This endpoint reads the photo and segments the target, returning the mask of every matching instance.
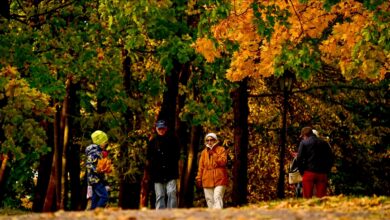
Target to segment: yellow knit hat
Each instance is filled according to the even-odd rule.
[[[108,141],[108,137],[106,133],[100,130],[95,130],[97,131],[93,132],[91,136],[92,140],[93,143],[99,145],[106,143]]]

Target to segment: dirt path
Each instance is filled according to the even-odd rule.
[[[150,220],[227,220],[231,219],[238,220],[260,220],[264,219],[269,220],[276,220],[280,219],[287,220],[295,220],[308,219],[312,220],[327,219],[331,220],[338,219],[346,220],[351,219],[351,220],[382,219],[390,219],[390,214],[389,210],[379,210],[373,211],[367,210],[342,212],[342,210],[338,211],[330,211],[299,209],[287,209],[283,208],[270,210],[265,208],[248,207],[246,208],[229,208],[221,210],[214,210],[194,208],[190,209],[154,210],[123,210],[111,209],[76,212],[67,212],[61,211],[53,213],[30,214],[13,216],[2,216],[0,219],[36,220],[41,219],[67,219],[71,220],[80,219],[108,219],[131,220],[141,219]]]
[[[205,208],[178,209],[162,210],[122,210],[117,208],[97,209],[93,211],[60,211],[52,213],[37,213],[13,215],[12,214],[0,216],[0,220],[6,219],[21,220],[63,219],[70,220],[88,219],[129,220],[264,220],[348,220],[353,220],[390,219],[390,197],[380,196],[382,197],[349,197],[341,195],[340,196],[326,197],[319,199],[311,199],[307,200],[301,199],[288,199],[276,201],[263,202],[253,205],[237,208],[227,208],[220,210],[213,210]]]

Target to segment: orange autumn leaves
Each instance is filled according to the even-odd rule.
[[[98,173],[111,173],[112,171],[112,163],[110,159],[106,158],[101,158],[103,159],[99,159],[97,165],[96,169]]]
[[[328,11],[323,8],[323,1],[317,0],[302,3],[298,0],[261,1],[262,6],[254,11],[252,6],[253,0],[243,0],[239,1],[231,1],[232,9],[229,16],[211,28],[213,40],[206,38],[199,38],[195,45],[196,51],[204,56],[208,62],[213,62],[225,49],[225,42],[230,41],[239,43],[239,49],[232,54],[231,66],[227,71],[227,78],[233,81],[238,81],[247,76],[251,77],[268,76],[275,74],[275,69],[284,63],[276,62],[283,52],[291,50],[308,38],[315,39],[318,43],[310,47],[309,54],[318,49],[321,56],[322,62],[332,66],[340,71],[348,78],[356,77],[382,79],[390,68],[389,63],[390,57],[389,52],[381,47],[370,42],[364,35],[371,27],[370,31],[388,31],[390,27],[386,23],[379,25],[374,20],[374,14],[363,7],[362,3],[352,0],[342,1],[334,6]],[[272,26],[273,31],[269,38],[261,37],[255,21],[255,13],[261,13],[260,17],[267,23],[270,16],[276,18],[281,11],[288,11],[287,25],[280,20],[276,19]],[[383,3],[378,10],[389,10],[389,3]]]

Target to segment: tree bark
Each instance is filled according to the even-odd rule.
[[[69,98],[69,114],[68,118],[69,124],[69,131],[68,138],[69,142],[68,146],[67,157],[68,164],[67,169],[69,173],[70,189],[70,210],[83,210],[82,204],[86,201],[86,196],[79,196],[83,194],[81,188],[81,183],[80,174],[81,170],[80,163],[80,145],[73,141],[80,137],[82,133],[80,129],[80,120],[79,122],[80,114],[80,97],[76,94],[80,89],[80,82],[74,83],[73,81],[70,85]]]
[[[201,126],[192,126],[191,130],[189,148],[188,146],[187,158],[184,162],[184,171],[182,175],[181,193],[180,200],[181,202],[180,207],[188,208],[193,207],[194,191],[194,182],[196,174],[197,157],[199,149],[199,143],[201,131]]]
[[[174,61],[174,65],[173,70],[171,73],[166,75],[166,86],[167,90],[164,92],[163,97],[163,101],[160,112],[159,111],[158,119],[165,119],[167,122],[168,127],[169,131],[167,132],[175,132],[176,130],[176,111],[177,99],[178,93],[179,75],[182,70],[182,65],[177,62],[179,61]]]
[[[140,206],[140,199],[141,187],[139,183],[140,181],[133,182],[128,178],[126,178],[127,167],[130,167],[130,162],[127,156],[129,151],[127,142],[124,142],[120,148],[120,157],[119,157],[124,164],[120,169],[119,174],[119,202],[118,206],[124,209],[138,209]],[[122,49],[122,63],[123,79],[124,86],[126,93],[129,98],[134,98],[138,97],[134,94],[137,92],[134,85],[136,82],[133,80],[131,70],[131,60],[128,54],[128,50]],[[123,116],[127,119],[126,121],[124,130],[127,135],[134,128],[135,122],[134,116],[138,117],[132,109],[128,108]]]
[[[248,118],[249,114],[247,85],[248,79],[246,78],[239,83],[239,88],[232,92],[232,96],[233,102],[234,124],[234,151],[233,178],[232,201],[233,205],[243,205],[247,203],[247,193],[248,176],[247,178],[248,159],[247,155],[248,151],[248,134],[249,136],[248,127]]]
[[[1,167],[0,168],[0,201],[2,201],[4,196],[4,190],[6,186],[6,178],[9,174],[10,172],[9,168],[6,167],[9,158],[8,154],[0,154]]]
[[[53,157],[50,176],[44,203],[42,212],[50,212],[58,210],[59,207],[60,191],[58,191],[58,186],[60,182],[61,178],[60,177],[60,173],[61,156],[62,152],[59,145],[59,131],[60,127],[59,123],[60,119],[60,112],[61,112],[59,107],[57,107],[54,120],[54,131],[53,135],[54,145]]]
[[[38,177],[37,184],[35,188],[35,194],[33,204],[33,208],[32,208],[34,212],[42,212],[45,200],[48,187],[51,174],[51,169],[48,169],[48,167],[51,167],[53,162],[53,158],[54,152],[53,151],[48,152],[48,154],[41,156],[38,171]],[[47,144],[49,146],[54,146],[54,142],[53,123],[46,122],[46,124],[45,128],[48,139]]]
[[[5,183],[4,179],[4,176],[8,159],[9,158],[7,154],[1,154],[0,157],[1,164],[0,167],[0,184],[1,186],[4,181]]]
[[[66,86],[66,94],[64,99],[62,108],[61,115],[60,134],[59,137],[61,140],[62,149],[61,164],[61,186],[59,190],[60,190],[60,204],[59,208],[63,210],[65,210],[68,198],[68,184],[67,160],[69,140],[69,128],[70,130],[68,117],[69,115],[69,110],[70,96],[72,80],[71,76],[68,76],[65,84]]]

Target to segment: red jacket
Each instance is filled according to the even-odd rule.
[[[215,146],[211,149],[207,147],[201,152],[198,167],[198,172],[196,177],[196,181],[202,181],[202,187],[206,188],[224,185],[224,186],[228,186],[228,180],[227,159],[227,152],[224,147],[220,146]]]

